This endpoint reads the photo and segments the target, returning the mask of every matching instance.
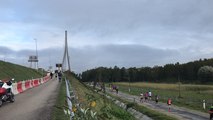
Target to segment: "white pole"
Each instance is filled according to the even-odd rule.
[[[34,39],[36,44],[36,55],[38,61],[38,54],[37,49],[37,39]],[[36,69],[38,69],[38,62],[37,60],[36,64],[37,62],[36,66],[37,64]]]
[[[203,109],[206,109],[206,104],[204,99],[203,102]]]

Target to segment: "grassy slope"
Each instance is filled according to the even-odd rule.
[[[0,80],[2,80],[11,78],[15,78],[15,81],[19,81],[24,80],[35,78],[39,78],[43,75],[42,74],[33,69],[18,65],[6,62],[0,61]]]
[[[141,82],[137,83],[131,83],[130,86],[131,90],[130,94],[137,95],[139,95],[141,91],[145,92],[151,90],[153,94],[154,95],[158,94],[160,97],[160,101],[165,102],[169,98],[167,97],[171,97],[173,101],[173,103],[179,106],[187,107],[193,109],[205,112],[207,111],[210,104],[213,103],[213,86],[209,85],[191,85],[187,84],[187,85],[182,84],[181,87],[181,98],[178,98],[179,94],[179,89],[178,84],[164,84],[146,83]],[[128,93],[129,83],[115,83],[119,85],[119,90]],[[207,110],[203,110],[202,107],[202,101],[204,98],[207,102]]]
[[[76,79],[70,76],[67,78],[71,80],[71,83],[74,89],[75,92],[76,90],[76,97],[78,97],[78,101],[81,105],[83,107],[88,107],[88,99],[86,94],[89,94],[93,96],[96,100],[96,105],[92,110],[97,112],[98,119],[102,119],[102,120],[106,119],[110,119],[115,120],[113,119],[120,120],[134,120],[134,118],[129,113],[124,110],[123,110],[115,105],[114,104],[112,101],[105,99],[103,97],[84,85],[82,84]],[[108,109],[106,109],[106,106],[110,108]],[[107,113],[108,115],[105,114]]]
[[[69,120],[69,116],[64,114],[63,109],[63,105],[64,105],[68,104],[64,101],[66,101],[66,96],[65,98],[66,94],[66,86],[64,81],[63,81],[60,86],[60,88],[59,93],[57,98],[55,107],[51,116],[51,120]]]

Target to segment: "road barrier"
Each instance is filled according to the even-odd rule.
[[[18,94],[17,85],[17,83],[13,83],[13,87],[12,91],[14,94]]]
[[[12,90],[15,95],[18,94],[19,94],[25,91],[26,90],[27,90],[31,88],[36,87],[40,85],[49,81],[50,80],[50,76],[46,76],[42,78],[31,79],[33,80],[20,81],[16,83],[13,83],[13,90]]]
[[[74,112],[72,110],[72,104],[70,94],[70,86],[69,79],[68,81],[65,77],[66,87],[67,101],[70,114],[70,120],[72,120],[74,116]]]
[[[44,83],[44,79],[42,78],[40,78],[39,82],[40,80],[40,84],[43,84]]]
[[[40,79],[36,79],[32,82],[34,83],[34,87],[36,87],[40,85],[39,80]]]
[[[21,81],[17,83],[17,89],[18,93],[22,93],[23,92],[22,85],[22,81]]]
[[[25,85],[24,83],[25,87],[26,91],[27,89],[31,88],[31,84],[30,86],[31,81],[29,80],[25,81]]]

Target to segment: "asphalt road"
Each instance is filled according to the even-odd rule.
[[[50,120],[50,116],[53,109],[52,109],[56,100],[57,94],[59,89],[59,85],[58,81],[53,79],[54,80],[51,80],[46,83],[34,88],[28,90],[22,93],[15,96],[15,100],[17,100],[13,103],[4,103],[0,109],[0,120]]]
[[[108,89],[106,89],[108,93],[116,95],[121,98],[129,101],[134,102],[134,101],[140,104],[141,105],[145,106],[151,109],[156,110],[162,113],[166,114],[170,116],[172,116],[180,120],[209,120],[209,114],[207,113],[205,113],[193,110],[187,109],[188,108],[179,107],[172,105],[171,108],[171,112],[168,112],[168,108],[167,104],[163,103],[159,103],[157,104],[153,101],[151,101],[140,103],[139,98],[139,96],[135,96],[120,92],[119,91],[117,95],[116,92],[112,92]]]

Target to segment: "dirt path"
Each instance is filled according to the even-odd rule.
[[[130,95],[125,93],[120,92],[117,94],[114,92],[112,92],[108,89],[106,89],[107,92],[111,94],[116,95],[121,98],[129,101],[134,102],[134,101],[141,105],[145,106],[151,109],[156,110],[163,113],[168,115],[171,116],[178,118],[176,119],[185,120],[208,120],[209,118],[209,114],[207,113],[203,113],[198,111],[192,110],[185,108],[179,107],[172,105],[171,112],[168,112],[168,108],[167,104],[161,103],[156,104],[154,101],[150,101],[142,103],[140,103],[139,98],[139,96]]]
[[[15,96],[16,101],[13,103],[5,103],[0,109],[0,119],[3,120],[50,120],[50,118],[51,112],[57,96],[58,91],[58,87],[59,85],[57,80],[51,80],[46,83],[32,89],[28,90],[23,93],[19,94]]]

